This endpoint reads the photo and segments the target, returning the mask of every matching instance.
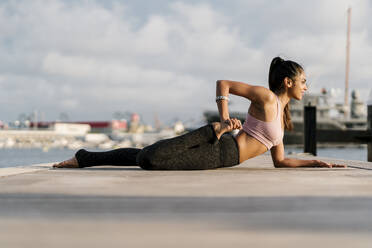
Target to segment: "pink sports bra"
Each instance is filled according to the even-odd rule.
[[[246,119],[243,125],[243,130],[248,134],[256,139],[262,143],[270,150],[274,146],[280,144],[283,139],[284,133],[281,127],[281,116],[280,114],[281,104],[278,97],[276,95],[277,99],[277,114],[276,119],[270,122],[266,122],[259,120],[247,113]]]

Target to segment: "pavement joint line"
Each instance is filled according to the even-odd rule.
[[[372,170],[372,168],[367,168],[356,166],[348,166],[348,167],[356,169],[367,170]]]
[[[52,163],[43,163],[41,164],[37,164],[25,166],[8,167],[4,168],[0,168],[0,178],[11,176],[13,176],[26,173],[31,173],[40,171],[49,170],[51,167]]]

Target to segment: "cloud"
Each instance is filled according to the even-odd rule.
[[[110,119],[115,111],[137,111],[147,120],[151,122],[155,111],[162,118],[168,120],[178,117],[185,120],[189,118],[200,118],[204,109],[216,109],[214,101],[215,81],[220,78],[238,80],[266,86],[268,67],[273,56],[279,55],[303,63],[314,91],[325,85],[336,88],[343,88],[346,27],[346,9],[350,3],[353,7],[352,26],[351,67],[350,81],[353,87],[367,89],[366,85],[372,76],[369,68],[372,63],[372,56],[365,56],[372,53],[371,25],[368,19],[372,11],[368,0],[321,1],[303,2],[284,0],[276,2],[268,1],[232,1],[228,4],[211,1],[162,1],[162,7],[155,5],[144,9],[140,3],[133,1],[74,1],[56,0],[52,1],[3,1],[0,5],[0,57],[0,99],[11,107],[1,109],[2,120],[14,120],[20,113],[38,109],[45,112],[46,119],[57,119],[60,112],[68,112],[70,119],[88,120]],[[234,98],[233,110],[246,111],[247,100]]]

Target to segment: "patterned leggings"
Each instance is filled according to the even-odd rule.
[[[106,165],[129,166],[138,165],[142,168],[148,170],[196,170],[213,169],[223,167],[230,167],[239,164],[239,151],[237,143],[234,137],[230,134],[226,133],[218,140],[214,131],[212,125],[207,125],[180,136],[168,139],[161,140],[151,145],[147,146],[142,149],[132,148],[121,148],[105,152],[89,152],[81,148],[75,155],[78,161],[79,167],[86,167],[102,165]]]

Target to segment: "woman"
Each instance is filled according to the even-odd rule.
[[[221,121],[210,124],[188,133],[174,138],[159,141],[142,149],[132,148],[122,148],[105,152],[89,152],[83,149],[79,150],[73,158],[54,165],[55,168],[78,168],[101,165],[139,165],[142,169],[153,170],[196,170],[235,166],[242,162],[271,150],[272,157],[274,166],[278,168],[285,167],[347,167],[342,165],[327,163],[317,160],[302,160],[284,157],[284,150],[283,141],[284,129],[293,130],[289,109],[289,102],[291,98],[301,100],[307,88],[304,69],[296,62],[276,57],[271,62],[269,73],[269,89],[259,86],[255,86],[239,82],[224,80],[217,81],[216,98]],[[240,121],[234,118],[230,118],[228,108],[228,94],[232,94],[248,98],[251,102],[244,125],[242,126]],[[229,132],[235,129],[241,129],[235,138]]]

